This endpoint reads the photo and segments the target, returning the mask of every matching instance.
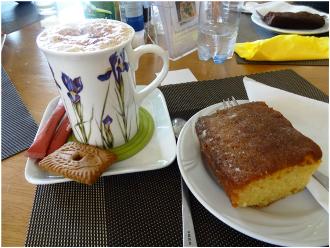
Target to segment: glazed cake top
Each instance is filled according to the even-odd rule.
[[[213,115],[201,117],[196,123],[196,131],[204,153],[207,153],[207,157],[212,160],[213,170],[217,171],[226,178],[233,184],[240,188],[253,180],[261,178],[276,171],[292,166],[315,162],[321,159],[322,152],[319,146],[309,138],[305,136],[295,129],[289,121],[279,112],[270,108],[263,102],[251,102],[219,111]]]

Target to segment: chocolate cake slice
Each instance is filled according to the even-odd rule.
[[[315,29],[323,27],[325,23],[324,17],[320,16],[320,15],[302,11],[303,12],[292,13],[294,12],[269,12],[262,18],[264,22],[270,26],[275,27],[286,29]]]

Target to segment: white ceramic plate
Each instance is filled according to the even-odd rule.
[[[252,14],[254,10],[259,4],[257,2],[245,1],[244,0],[243,5],[241,8],[241,12],[244,13],[248,14]]]
[[[254,238],[273,244],[285,246],[323,246],[328,245],[329,224],[328,223],[329,217],[326,211],[321,208],[307,190],[301,192],[278,201],[267,207],[259,209],[251,208],[233,208],[228,198],[222,189],[212,177],[204,166],[201,157],[198,139],[195,130],[195,123],[200,116],[208,115],[222,108],[222,104],[216,104],[200,111],[193,116],[186,124],[182,130],[178,140],[177,149],[177,158],[180,171],[187,185],[191,191],[203,206],[215,216],[226,224],[239,231]],[[238,101],[240,104],[248,101]],[[324,139],[329,138],[324,135]]]
[[[164,97],[160,90],[158,88],[144,100],[142,105],[153,117],[155,124],[155,131],[150,141],[145,148],[131,158],[116,163],[109,168],[102,176],[106,176],[113,175],[145,171],[159,169],[167,166],[173,162],[176,156],[176,146],[175,137],[173,132],[170,118]],[[36,160],[28,158],[25,169],[25,177],[27,181],[33,184],[49,184],[65,182],[72,180],[58,176],[54,176],[38,168]],[[41,122],[38,132],[42,126],[46,123],[57,104],[59,97],[57,97],[50,102],[46,109]],[[142,90],[144,86],[137,86],[138,90]]]
[[[324,33],[329,31],[329,19],[327,14],[325,20],[325,25],[322,27],[317,29],[307,30],[302,30],[288,29],[284,29],[270,26],[265,23],[258,14],[254,12],[251,16],[251,20],[257,25],[270,31],[276,32],[277,33],[292,34],[296,34],[307,35]]]

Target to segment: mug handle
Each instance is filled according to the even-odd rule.
[[[139,106],[140,105],[143,99],[149,94],[157,87],[158,87],[167,74],[169,67],[169,59],[168,52],[164,50],[160,47],[156,45],[149,44],[147,45],[143,45],[131,50],[134,63],[133,66],[135,72],[138,68],[138,63],[139,59],[143,54],[148,53],[153,53],[157,55],[161,58],[163,62],[163,66],[160,72],[153,81],[146,86],[143,90],[137,92],[135,89],[135,99]],[[135,79],[135,75],[134,73],[134,77]]]

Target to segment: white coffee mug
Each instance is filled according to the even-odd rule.
[[[143,99],[155,89],[165,77],[168,71],[168,53],[158,46],[154,45],[144,45],[132,50],[131,42],[134,36],[134,30],[126,24],[132,31],[125,41],[118,45],[110,48],[94,51],[70,52],[57,51],[44,47],[39,40],[42,33],[38,36],[37,41],[38,46],[45,54],[52,72],[56,84],[58,88],[72,127],[76,139],[80,142],[108,149],[122,145],[128,142],[137,133],[139,121],[138,109]],[[135,72],[138,67],[138,63],[140,56],[146,53],[154,53],[162,58],[163,64],[161,71],[155,79],[141,91],[137,92],[135,78]],[[117,23],[123,26],[123,23],[119,22]]]

